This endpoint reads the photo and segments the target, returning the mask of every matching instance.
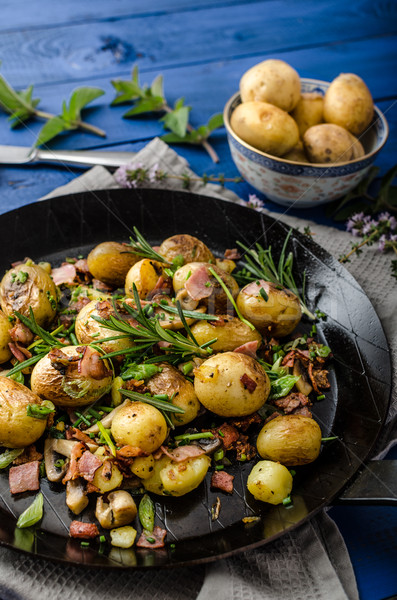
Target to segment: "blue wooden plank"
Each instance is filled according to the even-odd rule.
[[[121,68],[126,69],[136,59],[143,68],[166,68],[177,65],[210,62],[255,54],[259,56],[291,51],[296,48],[311,48],[338,41],[340,52],[344,51],[342,41],[367,38],[366,45],[381,43],[373,37],[396,32],[397,3],[385,3],[380,11],[376,4],[371,5],[365,0],[347,4],[342,0],[333,0],[325,3],[314,0],[298,3],[293,0],[272,0],[257,3],[218,7],[205,10],[126,19],[94,22],[88,26],[84,23],[36,30],[4,33],[0,36],[0,54],[2,58],[2,71],[14,86],[25,86],[29,82],[40,83],[70,80],[81,81],[100,76],[114,76]],[[345,71],[344,62],[345,56],[341,56],[340,69]]]

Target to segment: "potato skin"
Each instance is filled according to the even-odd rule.
[[[197,488],[204,479],[210,466],[211,460],[207,455],[203,455],[178,463],[172,461],[170,457],[164,456],[155,461],[152,473],[150,477],[143,480],[143,485],[147,491],[160,495],[182,496]]]
[[[101,397],[110,390],[112,382],[112,375],[110,374],[100,379],[94,379],[88,375],[78,374],[77,369],[69,374],[64,375],[58,370],[54,368],[48,355],[45,355],[34,367],[31,376],[31,387],[32,391],[42,398],[52,401],[57,406],[69,407],[72,406],[83,406],[91,403]],[[80,354],[79,346],[67,346],[62,348],[62,352],[70,357]],[[100,354],[94,350],[94,354]],[[80,392],[85,392],[80,396]]]
[[[158,253],[171,263],[173,259],[180,255],[183,257],[185,263],[193,262],[215,262],[214,256],[207,246],[200,239],[188,234],[178,234],[168,238],[161,243]]]
[[[242,102],[257,101],[266,102],[274,105],[287,112],[291,111],[299,101],[301,86],[299,75],[290,65],[283,61],[278,59],[268,59],[254,66],[246,72],[245,72],[240,81],[240,91]]]
[[[56,315],[57,301],[57,289],[49,274],[41,267],[35,264],[20,264],[8,271],[4,276],[0,285],[0,300],[1,308],[6,316],[12,316],[16,310],[23,315],[29,317],[29,307],[32,308],[37,323],[46,329],[51,323]]]
[[[157,373],[148,380],[146,384],[149,390],[152,395],[161,394],[168,394],[169,398],[173,397],[172,404],[185,410],[184,414],[169,413],[174,426],[184,425],[194,420],[197,416],[200,410],[201,406],[194,390],[193,384],[185,378],[181,371],[168,363],[160,363],[159,365],[163,370]]]
[[[34,443],[43,435],[47,423],[47,419],[38,419],[27,415],[27,408],[29,404],[33,404],[40,405],[43,401],[35,394],[25,386],[7,377],[0,376],[0,446],[4,446],[8,448],[22,448]]]
[[[230,121],[232,129],[241,139],[255,148],[272,155],[281,157],[292,149],[299,142],[299,130],[297,125],[293,118],[286,112],[276,106],[265,102],[251,101],[238,105],[232,113]]]
[[[318,457],[321,446],[321,430],[317,423],[311,418],[296,414],[277,417],[266,423],[260,432],[257,439],[257,448],[258,452],[262,458],[277,461],[287,466],[294,466],[306,464],[312,462]]]
[[[199,401],[209,410],[220,416],[231,417],[245,416],[251,414],[260,408],[266,401],[270,391],[270,382],[268,377],[261,365],[251,357],[241,353],[225,352],[211,357],[202,363],[200,367],[195,370],[194,388]],[[256,383],[256,387],[250,391],[244,381],[244,376],[248,377]]]
[[[374,113],[374,103],[370,92],[364,81],[357,75],[349,73],[343,73],[336,77],[331,83],[325,94],[324,103],[324,115],[325,121],[339,125],[350,131],[353,135],[357,136],[363,132],[371,123]]]
[[[133,287],[135,283],[138,294],[141,299],[146,299],[148,295],[155,287],[159,279],[163,274],[163,268],[165,265],[161,262],[149,259],[142,259],[130,268],[126,276],[125,283],[125,292],[128,297],[133,297]]]
[[[302,314],[300,304],[296,294],[285,288],[280,289],[277,285],[260,279],[258,282],[253,282],[247,285],[242,289],[237,297],[236,303],[238,308],[244,317],[250,321],[261,333],[278,337],[284,337],[293,331],[299,322]],[[261,296],[260,291],[261,287],[267,295],[268,299],[266,300]]]
[[[336,124],[324,123],[309,128],[304,134],[303,139],[305,151],[312,163],[336,163],[347,162],[364,156],[365,152],[360,142],[346,129]]]
[[[293,481],[292,475],[284,465],[266,460],[259,462],[254,466],[249,475],[247,481],[247,486],[252,495],[258,500],[275,505],[280,504],[291,493]]]
[[[304,149],[303,142],[300,140],[297,145],[288,152],[282,157],[285,160],[289,160],[295,162],[305,163],[309,163],[309,161],[307,157]]]
[[[231,351],[248,342],[257,340],[259,345],[261,342],[261,335],[256,329],[252,330],[248,325],[236,317],[228,315],[217,315],[222,320],[220,326],[213,321],[198,321],[190,328],[197,341],[201,345],[217,337],[217,341],[211,345],[212,349],[218,352],[224,352]]]
[[[307,129],[323,122],[323,112],[324,98],[321,94],[314,92],[308,92],[306,93],[302,93],[300,98],[297,104],[291,113],[291,115],[297,123],[300,135],[302,137]]]
[[[113,330],[105,328],[97,321],[92,316],[100,316],[97,308],[98,300],[93,300],[82,308],[76,317],[75,326],[75,332],[77,339],[80,344],[89,344],[93,342],[98,343],[100,339],[116,335]],[[107,353],[108,353],[118,350],[125,350],[132,347],[134,345],[131,339],[127,337],[126,338],[110,341],[99,344],[102,349]]]
[[[9,332],[11,324],[7,316],[0,310],[0,364],[7,362],[11,358],[12,354],[8,346],[8,343],[11,342],[11,338]]]
[[[150,454],[160,447],[167,435],[167,424],[161,412],[152,406],[142,402],[127,402],[116,414],[112,422],[111,428],[111,432],[117,444],[121,446],[125,445],[129,445],[140,448],[145,454]]]
[[[88,255],[87,260],[89,270],[94,277],[107,284],[113,286],[123,286],[125,281],[126,276],[129,270],[134,264],[140,260],[140,257],[134,254],[129,246],[112,241],[99,243]]]

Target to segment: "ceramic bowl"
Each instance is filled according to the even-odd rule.
[[[360,136],[360,140],[364,147],[365,156],[355,160],[333,165],[300,163],[273,156],[256,149],[245,142],[235,134],[230,125],[230,118],[233,111],[241,102],[240,94],[236,93],[228,101],[224,110],[224,120],[232,157],[240,173],[245,180],[269,199],[279,204],[296,208],[312,207],[332,201],[345,195],[357,185],[365,176],[388,137],[388,124],[382,112],[376,107],[373,122],[365,133]],[[324,81],[301,78],[301,92],[317,92],[324,95],[330,84]]]

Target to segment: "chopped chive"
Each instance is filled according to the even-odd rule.
[[[76,336],[72,331],[69,335],[71,341],[73,345],[78,346],[78,341]]]
[[[214,434],[210,432],[200,432],[202,433],[185,434],[179,435],[174,438],[176,441],[185,440],[204,439],[208,438],[210,439],[214,438]]]
[[[292,505],[292,500],[290,495],[287,496],[287,497],[283,499],[282,504],[286,507],[291,507]]]
[[[247,458],[246,454],[242,453],[240,456],[239,461],[243,462],[247,460]]]
[[[261,287],[259,291],[260,295],[265,301],[266,303],[269,299],[269,297],[265,290]]]
[[[146,540],[150,543],[155,543],[155,539],[152,537],[146,537]]]
[[[176,549],[174,548],[176,547],[174,543],[172,543],[168,546],[172,549]]]
[[[89,542],[81,541],[80,545],[82,546],[80,547],[88,547],[90,545]]]
[[[101,535],[99,539],[99,540],[101,543],[105,543],[106,541],[106,537],[103,535]]]
[[[219,471],[224,469],[224,465],[216,465],[215,468],[216,471]]]
[[[88,426],[88,427],[91,426],[91,423],[88,417],[79,412],[75,411],[76,416],[79,418],[79,422],[82,422]],[[76,427],[77,421],[74,424],[73,422],[73,426]]]
[[[325,399],[325,395],[323,394],[318,396],[317,395],[317,400],[320,401],[324,399]]]
[[[218,433],[222,438],[226,436],[225,435],[221,430],[218,430]]]
[[[322,442],[331,441],[337,439],[339,439],[338,436],[334,436],[330,437],[322,438],[321,439]]]
[[[192,362],[187,362],[189,363],[185,363],[182,367],[182,371],[184,375],[188,375],[193,369],[194,367],[194,363]]]
[[[290,469],[290,473],[293,478],[296,474],[296,471],[292,469]]]
[[[102,421],[98,421],[96,425],[98,426],[99,430],[106,442],[113,456],[116,457],[116,448],[113,442],[110,437],[109,433],[105,428],[101,422]]]
[[[224,457],[224,452],[221,448],[220,450],[217,450],[214,454],[214,459],[215,461],[219,461],[223,459]]]

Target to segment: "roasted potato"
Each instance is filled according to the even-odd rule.
[[[41,437],[45,430],[47,423],[47,418],[39,418],[28,416],[27,411],[29,405],[42,405],[42,400],[38,396],[25,386],[7,377],[0,376],[0,446],[4,446],[8,448],[22,448],[34,443]]]
[[[186,494],[198,487],[205,477],[211,462],[210,456],[202,455],[177,463],[173,461],[167,456],[163,456],[155,462],[151,477],[144,479],[143,484],[147,491],[160,495],[164,495],[181,496]]]
[[[269,103],[256,101],[249,101],[237,106],[231,116],[230,123],[233,130],[242,140],[257,149],[272,155],[280,157],[289,152],[299,142],[299,130],[297,125],[293,118],[286,112],[280,108]]]
[[[9,331],[11,327],[11,323],[6,315],[0,310],[0,364],[7,362],[11,358],[12,354],[7,343],[11,342],[11,339]]]
[[[142,259],[130,268],[126,276],[125,283],[125,292],[128,297],[133,297],[133,285],[135,284],[138,294],[141,299],[146,299],[149,294],[155,287],[161,277],[169,278],[164,273],[164,263],[150,259]],[[170,279],[169,281],[169,290],[172,287]]]
[[[249,475],[247,481],[247,486],[250,493],[258,500],[275,505],[282,503],[284,499],[288,497],[292,489],[293,479],[291,473],[284,465],[267,460],[264,460],[259,462],[254,466]]]
[[[253,358],[242,353],[226,352],[212,356],[195,369],[194,388],[199,401],[209,410],[220,416],[231,417],[245,416],[251,414],[260,408],[266,401],[270,391],[270,381],[262,366]]]
[[[145,454],[150,454],[160,447],[166,438],[168,432],[167,428],[167,424],[161,412],[152,406],[142,402],[126,402],[120,409],[114,417],[111,426],[111,433],[118,446],[129,445],[140,448]]]
[[[141,479],[146,479],[150,477],[153,471],[155,462],[152,453],[147,456],[136,457],[133,462],[131,466],[131,472],[135,475]]]
[[[269,103],[289,113],[296,105],[300,99],[301,85],[299,75],[292,67],[282,60],[274,59],[268,59],[254,66],[244,73],[240,81],[240,91],[242,102],[258,101]]]
[[[319,426],[312,418],[297,414],[289,414],[291,415],[280,416],[273,419],[264,425],[257,438],[257,446],[258,452],[262,458],[277,461],[287,466],[294,466],[306,464],[315,460],[319,455],[321,444],[321,431]]]
[[[323,122],[323,112],[324,98],[320,93],[312,92],[305,93],[302,93],[297,104],[291,113],[291,115],[297,123],[300,135],[302,137],[307,129]]]
[[[107,465],[100,466],[95,472],[92,484],[98,488],[101,494],[104,494],[116,489],[119,488],[123,480],[123,476],[117,465],[111,462],[111,472],[109,478],[109,470]],[[104,463],[108,461],[109,457],[99,454],[99,456],[103,461]]]
[[[184,259],[184,263],[195,262],[215,263],[214,255],[204,243],[195,237],[188,234],[178,234],[164,240],[159,248],[158,253],[166,259],[170,264],[176,258],[180,256]]]
[[[374,103],[370,92],[365,83],[359,76],[349,73],[343,73],[336,77],[331,83],[325,94],[324,101],[324,117],[325,121],[338,125],[346,129],[356,136],[360,135],[371,123],[374,113]]]
[[[29,317],[30,312],[28,308],[32,309],[36,320],[39,325],[46,328],[50,325],[56,315],[57,305],[57,289],[49,274],[41,266],[33,264],[20,264],[8,271],[4,276],[0,285],[0,302],[2,310],[6,316],[12,316],[16,310],[23,315]]]
[[[338,163],[347,162],[364,156],[364,150],[359,140],[352,135],[348,130],[336,124],[324,123],[309,128],[305,133],[303,139],[305,151],[311,163]]]
[[[285,336],[292,332],[300,321],[302,315],[299,300],[296,295],[286,288],[282,288],[274,283],[262,280],[258,280],[247,285],[241,290],[236,300],[237,306],[243,316],[247,319],[263,334],[279,337]]]
[[[169,398],[172,398],[172,404],[185,410],[184,414],[172,413],[170,415],[172,421],[175,426],[184,425],[190,422],[197,417],[201,407],[194,390],[193,384],[185,378],[183,374],[178,369],[167,363],[160,363],[161,371],[152,376],[147,382],[147,387],[152,395],[161,394],[167,394]]]
[[[91,250],[87,258],[88,268],[92,275],[97,279],[109,285],[117,287],[124,286],[126,276],[129,270],[135,263],[139,261],[141,257],[134,254],[130,246],[111,241],[101,243]]]
[[[42,398],[50,400],[57,406],[67,407],[72,406],[84,406],[97,400],[110,390],[112,382],[112,372],[108,367],[108,361],[101,359],[100,353],[88,346],[83,347],[77,346],[65,346],[61,350],[55,349],[45,356],[35,365],[31,375],[31,390]]]
[[[218,352],[232,351],[236,348],[248,342],[257,341],[259,346],[261,342],[261,335],[256,329],[252,330],[248,325],[236,317],[228,315],[218,315],[219,321],[207,321],[201,320],[192,325],[191,330],[197,342],[201,345],[215,338],[217,341],[210,345],[212,349]]]

